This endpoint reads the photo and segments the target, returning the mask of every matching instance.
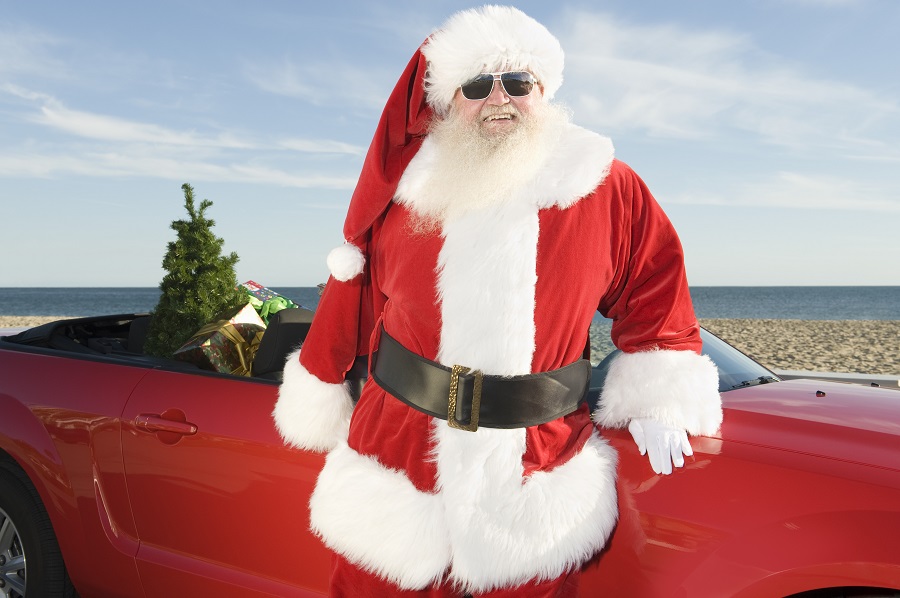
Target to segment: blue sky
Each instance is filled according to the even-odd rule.
[[[0,0],[0,286],[156,286],[163,275],[160,262],[173,233],[168,223],[183,216],[182,182],[192,183],[197,198],[215,202],[210,211],[227,250],[239,253],[238,276],[272,286],[310,286],[326,280],[325,254],[341,241],[341,226],[353,186],[385,100],[415,48],[452,13],[474,4],[447,1],[215,2],[30,2]],[[613,137],[618,155],[642,176],[677,227],[685,247],[691,285],[900,285],[900,40],[900,3],[893,0],[669,0],[573,2],[517,2],[517,6],[549,27],[566,50],[565,82],[556,98],[571,107],[576,123]]]

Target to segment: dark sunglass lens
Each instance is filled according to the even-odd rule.
[[[518,97],[525,96],[531,93],[535,82],[533,77],[530,73],[524,72],[510,72],[501,74],[501,80],[508,95]]]
[[[493,86],[493,77],[490,75],[481,75],[461,86],[461,90],[464,97],[470,100],[478,100],[487,98],[491,93]]]

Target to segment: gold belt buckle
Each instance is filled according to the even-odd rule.
[[[480,370],[476,370],[472,373],[475,375],[474,382],[472,402],[470,416],[470,423],[467,425],[456,419],[456,413],[460,376],[467,374],[472,370],[464,366],[454,365],[451,372],[448,407],[448,425],[452,428],[473,432],[478,429],[479,414],[482,389],[483,375]]]

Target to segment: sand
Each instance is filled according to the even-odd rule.
[[[5,328],[10,328],[33,327],[52,321],[65,318],[67,316],[0,316],[0,329]]]
[[[841,320],[727,319],[700,319],[702,326],[770,369],[896,376],[900,376],[900,320],[879,321],[863,320]],[[592,331],[592,354],[603,355],[613,348],[608,338],[609,331],[601,326]]]
[[[701,325],[769,368],[777,370],[798,370],[900,376],[900,320],[846,320],[842,321],[822,320],[735,319],[701,319]],[[0,316],[0,328],[30,327],[61,318],[61,316]],[[613,347],[608,339],[608,328],[601,327],[591,332],[594,355],[603,355]]]
[[[702,319],[701,325],[769,368],[781,370],[799,370],[900,376],[900,320],[857,320],[843,321],[821,320],[733,319]]]

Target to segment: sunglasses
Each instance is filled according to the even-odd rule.
[[[524,71],[512,71],[499,73],[482,73],[459,87],[465,99],[474,100],[482,100],[486,98],[492,93],[495,81],[499,80],[505,93],[511,97],[521,97],[529,95],[537,82],[531,73]]]

